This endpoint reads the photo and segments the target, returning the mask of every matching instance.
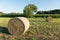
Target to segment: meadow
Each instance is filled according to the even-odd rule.
[[[0,18],[0,40],[60,40],[60,18],[53,18],[53,21],[51,22],[47,22],[46,23],[45,18],[28,18],[30,22],[30,27],[25,34],[20,37],[15,38],[13,37],[11,36],[13,35],[10,35],[7,28],[8,28],[7,24],[8,26],[8,20],[9,22],[10,18]]]

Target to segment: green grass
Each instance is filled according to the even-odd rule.
[[[0,18],[0,26],[5,26],[6,27],[10,18]]]
[[[0,38],[2,39],[9,40],[13,40],[11,39],[16,40],[60,40],[60,18],[53,18],[53,21],[51,22],[47,22],[46,23],[45,18],[28,18],[30,22],[30,28],[29,29],[25,34],[18,38],[10,37],[13,35],[9,35],[5,33],[1,33],[2,31],[0,33]],[[0,26],[3,27],[7,27],[8,21],[11,19],[9,18],[0,18]],[[1,28],[0,27],[0,29],[1,29]],[[3,29],[2,28],[2,30],[3,30]],[[6,30],[5,29],[5,31],[6,31]]]

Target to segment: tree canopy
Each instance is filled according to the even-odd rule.
[[[36,13],[37,10],[37,6],[33,4],[29,4],[27,5],[26,5],[23,11],[24,15],[27,17],[32,17],[35,11]]]

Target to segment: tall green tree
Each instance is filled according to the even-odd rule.
[[[37,10],[37,6],[33,4],[30,4],[26,5],[23,11],[24,15],[27,17],[33,17],[33,15]]]

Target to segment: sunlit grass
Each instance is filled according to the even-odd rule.
[[[55,18],[54,17],[53,22],[57,22],[60,23],[60,18]]]
[[[2,26],[6,27],[10,18],[0,18],[0,26]]]
[[[5,34],[7,35],[3,34],[2,36],[5,37],[6,40],[10,39],[11,40],[13,39],[13,40],[17,40],[21,39],[22,40],[56,40],[54,39],[60,40],[60,18],[53,18],[53,21],[51,22],[46,22],[45,18],[28,18],[30,23],[30,27],[28,31],[22,36],[18,39],[17,37],[16,39],[11,38],[13,37],[9,37],[12,35],[8,36],[10,35]],[[8,20],[9,22],[10,18],[0,18],[0,26],[7,27],[9,26],[7,26],[8,24]],[[1,39],[2,37],[0,35],[0,37]]]

